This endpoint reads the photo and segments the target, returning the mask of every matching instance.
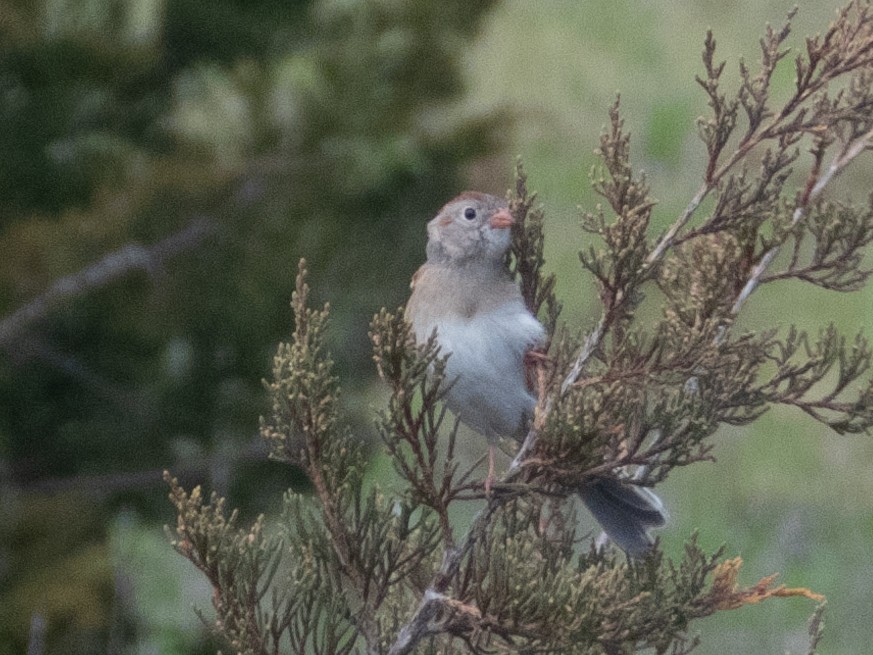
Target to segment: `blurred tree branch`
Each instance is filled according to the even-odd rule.
[[[200,216],[177,232],[150,246],[132,243],[110,253],[97,262],[75,273],[56,280],[46,291],[0,320],[0,346],[7,348],[23,337],[32,325],[48,316],[52,310],[66,302],[109,284],[133,272],[144,271],[150,275],[156,275],[169,260],[199,247],[207,237],[215,233],[217,227],[213,221]]]
[[[88,475],[78,475],[59,478],[42,478],[16,485],[16,489],[25,493],[56,494],[79,492],[103,498],[123,492],[129,492],[153,487],[162,481],[164,469],[151,469]],[[181,478],[195,480],[209,477],[210,472],[216,469],[262,461],[268,452],[262,440],[258,438],[251,441],[234,451],[200,455],[196,459],[192,458],[181,462],[173,468]],[[12,466],[7,470],[13,479],[22,474]]]

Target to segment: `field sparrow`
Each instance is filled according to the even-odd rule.
[[[446,373],[450,386],[444,399],[447,406],[465,424],[489,440],[489,470],[485,488],[489,491],[494,475],[494,444],[499,437],[523,438],[537,403],[527,384],[524,355],[544,342],[545,329],[526,307],[519,289],[505,265],[505,255],[510,247],[513,219],[504,200],[479,192],[465,192],[446,204],[428,224],[427,262],[413,275],[411,296],[405,309],[418,342],[424,342],[435,332],[442,354],[448,354]],[[598,478],[579,491],[580,497],[610,538],[631,556],[646,554],[653,542],[648,530],[663,525],[667,518],[659,498],[646,489],[623,483],[616,478]]]

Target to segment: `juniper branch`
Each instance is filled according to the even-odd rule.
[[[723,229],[718,211],[701,227],[684,237],[680,235],[706,197],[721,186],[727,175],[759,145],[768,140],[778,140],[780,155],[772,160],[765,156],[761,182],[755,195],[761,197],[767,184],[775,182],[777,190],[788,176],[773,177],[797,156],[782,154],[805,133],[814,134],[818,140],[815,163],[785,233],[790,234],[831,181],[862,152],[869,147],[873,132],[858,133],[853,124],[848,140],[824,173],[820,173],[821,156],[831,139],[827,130],[841,131],[835,100],[830,106],[822,100],[811,113],[803,106],[812,96],[822,93],[832,79],[856,70],[863,79],[865,68],[873,63],[873,21],[868,6],[855,1],[842,11],[822,42],[812,39],[807,41],[807,61],[797,57],[798,78],[794,95],[776,113],[767,109],[769,81],[776,64],[788,52],[781,47],[790,32],[791,13],[784,27],[778,32],[770,29],[762,42],[762,70],[754,80],[747,69],[741,65],[743,83],[739,97],[747,113],[748,127],[733,153],[723,162],[718,161],[735,125],[737,104],[728,102],[718,89],[725,64],[713,64],[715,41],[708,32],[703,56],[708,78],[698,80],[709,95],[714,118],[701,130],[710,155],[703,182],[682,213],[649,252],[636,279],[642,283],[674,247],[691,237]],[[562,395],[572,388],[608,333],[615,309],[607,304],[596,327],[587,337],[561,387]],[[758,258],[724,320],[736,316],[780,250],[781,243],[777,241]],[[723,343],[728,335],[727,322],[713,338],[716,345]],[[866,91],[856,91],[855,107],[867,107]],[[636,481],[644,479],[651,473],[651,466],[645,465],[637,471]],[[662,430],[654,430],[656,444],[669,436]],[[864,125],[863,112],[850,113],[853,119]],[[763,120],[768,114],[772,117],[765,125]],[[805,404],[807,413],[815,411]],[[830,60],[823,55],[830,51]]]
[[[846,144],[839,154],[835,157],[824,173],[816,178],[812,178],[807,190],[803,195],[793,213],[790,224],[790,228],[794,228],[807,215],[810,205],[815,202],[828,185],[857,157],[869,148],[873,142],[873,128],[860,137]],[[731,314],[737,316],[745,303],[760,283],[762,277],[779,252],[781,247],[779,243],[767,250],[752,271],[750,276],[731,308]]]

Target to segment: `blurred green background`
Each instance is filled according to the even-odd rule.
[[[281,489],[304,483],[284,466],[266,462],[256,436],[257,417],[267,408],[259,380],[269,374],[273,348],[290,331],[288,303],[298,257],[310,259],[314,294],[334,306],[334,347],[347,390],[346,403],[368,437],[368,409],[382,394],[368,361],[367,320],[380,305],[395,306],[405,299],[409,276],[423,258],[423,224],[442,203],[464,187],[502,193],[511,185],[515,155],[521,155],[548,216],[547,254],[567,307],[564,318],[584,330],[593,324],[591,289],[577,265],[577,205],[594,206],[587,178],[607,108],[620,90],[636,163],[647,171],[657,200],[659,226],[671,222],[697,187],[703,155],[693,124],[707,104],[694,80],[706,27],[712,27],[731,73],[741,56],[754,63],[763,25],[782,21],[789,2],[495,0],[487,2],[402,0],[0,0],[0,395],[0,655],[25,651],[30,633],[44,637],[46,653],[214,653],[190,605],[208,608],[210,590],[170,548],[160,526],[174,521],[158,474],[167,466],[187,484],[201,483],[224,494],[248,516],[276,509]],[[695,528],[705,546],[745,558],[745,583],[778,571],[788,586],[808,586],[830,598],[823,654],[867,653],[873,633],[873,444],[865,437],[838,437],[793,412],[770,412],[750,428],[725,430],[717,437],[716,462],[678,471],[659,488],[674,518],[662,535],[666,552],[676,554]],[[701,622],[702,652],[805,653],[809,603],[792,599],[724,614]],[[835,319],[846,334],[873,327],[873,290],[843,296],[787,285],[761,290],[749,304],[745,324],[816,327]],[[105,284],[106,266],[91,272],[96,287],[80,293],[75,276],[49,312],[9,328],[41,293],[112,254],[130,271]],[[838,3],[801,2],[791,46],[826,27]],[[873,167],[868,156],[831,189],[833,197],[865,199]],[[775,81],[777,95],[792,84],[790,61]]]

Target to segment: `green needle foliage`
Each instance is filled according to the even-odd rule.
[[[862,335],[848,340],[830,326],[813,335],[797,329],[740,332],[735,319],[758,286],[794,280],[841,292],[859,289],[871,272],[861,268],[865,249],[873,237],[873,212],[822,198],[828,183],[873,143],[873,15],[868,2],[851,2],[823,36],[806,40],[806,51],[796,57],[796,87],[783,105],[772,101],[770,85],[774,69],[787,57],[788,26],[765,33],[759,70],[741,64],[738,89],[726,92],[712,34],[706,37],[701,84],[709,99],[710,115],[699,120],[699,132],[709,156],[699,191],[667,231],[653,238],[649,223],[656,206],[644,176],[630,166],[630,143],[616,102],[599,146],[602,168],[593,172],[593,185],[605,202],[581,218],[587,237],[579,259],[598,287],[602,317],[583,339],[561,326],[553,279],[543,272],[543,220],[520,165],[510,204],[517,223],[509,266],[519,280],[527,303],[541,317],[551,336],[546,356],[536,359],[534,375],[539,401],[532,427],[490,495],[456,454],[457,424],[441,405],[446,357],[433,340],[418,345],[400,311],[380,311],[370,324],[374,362],[391,395],[377,419],[379,433],[399,475],[398,489],[382,489],[367,483],[365,453],[338,410],[339,388],[325,344],[329,308],[311,309],[303,263],[293,298],[295,333],[277,352],[269,389],[273,412],[260,426],[274,458],[302,467],[312,482],[314,495],[288,494],[278,536],[267,536],[261,518],[250,528],[238,527],[219,497],[205,502],[199,488],[188,494],[168,475],[179,520],[173,542],[213,583],[214,629],[238,653],[629,653],[650,647],[656,653],[688,653],[697,643],[688,630],[695,619],[777,597],[822,598],[804,588],[786,589],[769,576],[746,588],[737,583],[742,561],[703,551],[693,537],[676,561],[656,551],[637,562],[609,549],[581,548],[567,497],[598,476],[623,476],[628,484],[654,485],[677,468],[711,458],[711,438],[720,424],[743,425],[777,405],[791,405],[839,434],[868,432],[873,422],[872,351]],[[483,505],[468,526],[457,526],[450,509],[475,498]],[[811,653],[821,639],[821,605],[810,623]]]

